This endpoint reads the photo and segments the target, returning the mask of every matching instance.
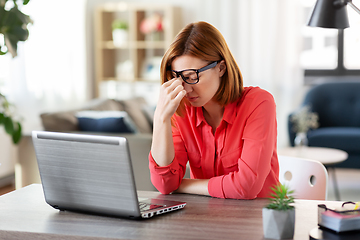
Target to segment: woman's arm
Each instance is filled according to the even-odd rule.
[[[186,92],[182,85],[182,81],[178,79],[173,79],[161,85],[159,100],[154,115],[153,134],[151,150],[152,157],[159,167],[167,166],[173,161],[175,154],[173,141],[172,136],[171,117],[175,112]]]
[[[151,149],[149,156],[149,165],[151,176],[151,181],[158,191],[164,194],[167,194],[172,192],[178,188],[184,175],[186,164],[182,164],[175,160],[175,156],[174,143],[172,131],[171,118],[175,112],[180,103],[182,98],[184,97],[186,93],[182,85],[182,81],[177,79],[173,79],[161,85],[159,99],[154,116],[153,135]]]
[[[180,187],[174,192],[181,193],[196,194],[201,195],[205,195],[210,196],[210,195],[208,191],[208,185],[209,179],[183,179],[180,185]]]

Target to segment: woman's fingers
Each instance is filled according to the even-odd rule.
[[[182,86],[182,81],[178,79],[174,78],[175,79],[170,80],[162,85],[162,87],[167,91],[165,92],[170,93],[176,89],[176,87],[181,86]]]
[[[158,103],[157,108],[161,113],[161,115],[165,114],[166,118],[170,118],[175,112],[179,105],[182,99],[186,94],[186,92],[183,87],[182,83],[183,82],[179,79],[174,78],[165,83],[161,85],[160,95]]]
[[[182,88],[177,94],[174,98],[174,101],[178,102],[178,106],[180,103],[180,102],[186,94],[186,92],[183,87]]]
[[[178,93],[184,89],[182,85],[182,81],[178,79],[173,79],[167,82],[162,85],[162,90],[160,94],[164,95],[161,97],[170,98],[167,100],[171,100],[175,98],[178,94]]]

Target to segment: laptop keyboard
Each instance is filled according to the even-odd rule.
[[[139,205],[140,211],[144,211],[151,210],[163,207],[162,205],[151,204],[143,202],[139,202]]]

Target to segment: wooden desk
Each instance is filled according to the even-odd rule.
[[[84,240],[107,239],[253,239],[263,239],[262,214],[262,207],[267,203],[267,199],[245,200],[218,199],[209,197],[184,194],[162,195],[157,192],[142,192],[149,197],[157,197],[172,200],[186,201],[187,205],[184,209],[145,220],[134,220],[105,217],[68,212],[60,212],[45,204],[41,184],[33,184],[0,197],[0,239],[49,239],[53,240],[66,239]],[[333,207],[338,206],[341,202],[298,200],[296,204],[296,222],[294,239],[309,239],[309,231],[317,227],[317,204],[321,202]]]

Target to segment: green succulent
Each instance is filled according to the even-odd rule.
[[[122,29],[126,30],[128,29],[128,25],[126,21],[121,20],[117,19],[118,20],[114,20],[112,23],[112,28],[113,30],[118,29]]]
[[[292,195],[294,192],[294,190],[290,190],[288,186],[280,184],[278,184],[271,188],[272,192],[271,194],[272,198],[269,198],[270,202],[269,204],[265,206],[265,208],[283,211],[294,209],[294,206],[291,204],[294,203],[294,198]]]

